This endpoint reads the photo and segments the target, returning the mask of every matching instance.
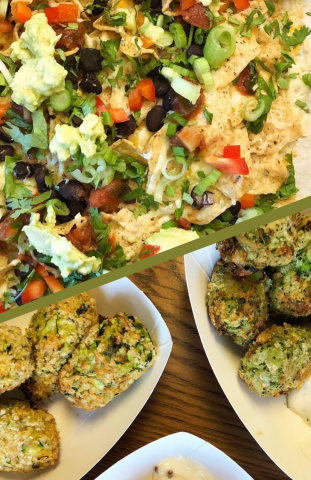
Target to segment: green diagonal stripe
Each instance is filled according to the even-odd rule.
[[[167,261],[226,239],[254,229],[258,227],[305,210],[311,207],[311,197],[306,198],[263,214],[254,218],[190,242],[181,246],[176,247],[164,252],[148,258],[126,266],[119,269],[81,283],[51,295],[42,298],[30,303],[5,312],[0,315],[0,323],[4,322],[56,302],[83,292],[100,286],[141,271]]]

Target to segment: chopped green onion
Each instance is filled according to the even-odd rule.
[[[185,152],[183,147],[175,146],[172,147],[172,148],[174,156],[181,157],[185,157]]]
[[[111,113],[110,115],[109,111],[104,111],[106,112],[102,112],[102,118],[104,125],[111,125],[113,122],[111,117]]]
[[[235,51],[236,45],[236,37],[234,28],[231,25],[224,23],[213,28],[210,32],[206,40],[204,48],[204,56],[212,68],[218,68],[229,58],[230,58]]]
[[[296,100],[295,105],[296,105],[306,112],[306,113],[310,113],[310,109],[308,107],[307,109],[307,104],[304,102],[300,100]]]
[[[311,73],[306,74],[302,75],[302,79],[305,84],[306,85],[310,87],[311,87]]]
[[[280,78],[277,78],[277,84],[281,90],[282,89],[287,90],[289,88],[289,84],[288,80],[282,77],[278,77]]]
[[[140,69],[141,76],[147,76],[147,74],[155,68],[160,65],[160,61],[159,63],[154,57],[151,61],[142,67]]]
[[[274,2],[271,0],[265,0],[265,3],[268,10],[269,16],[270,16],[275,12],[276,8]]]
[[[184,157],[181,159],[183,160],[178,163],[182,164],[182,169],[177,173],[167,172],[167,166],[171,161],[175,161],[175,159],[169,158],[167,158],[163,164],[161,168],[161,171],[163,175],[167,180],[171,181],[175,181],[183,177],[185,174],[187,170],[187,165]]]
[[[199,184],[195,187],[194,192],[197,195],[203,195],[207,189],[215,184],[220,177],[221,177],[222,173],[216,169],[213,169],[205,178],[201,180]]]
[[[168,186],[166,191],[166,195],[169,197],[174,197],[175,195],[175,188],[171,186]]]
[[[191,205],[193,204],[193,199],[189,193],[185,192],[184,191],[182,198],[185,202]]]
[[[156,26],[161,27],[163,27],[164,21],[164,15],[159,15],[156,23]]]
[[[171,68],[178,74],[182,76],[191,78],[195,78],[195,73],[191,70],[185,68],[178,65],[171,64],[170,67]]]
[[[169,138],[170,138],[176,134],[177,128],[177,124],[173,123],[168,123],[166,134]]]
[[[209,112],[206,107],[203,107],[203,112],[204,116],[209,124],[211,125],[213,120],[213,113]]]
[[[174,22],[169,25],[169,30],[172,34],[173,35],[175,44],[177,48],[182,48],[186,47],[187,43],[187,38],[184,30],[181,24]]]
[[[233,25],[240,26],[240,22],[235,18],[233,16],[229,16],[228,21],[229,23]]]
[[[188,100],[193,104],[195,104],[200,96],[201,88],[200,86],[192,83],[184,79],[179,76],[175,76],[172,81],[171,84],[172,89],[177,93]]]
[[[208,93],[209,92],[215,91],[215,85],[213,77],[210,71],[210,67],[207,60],[203,57],[194,60],[193,67],[194,65],[194,70],[199,81],[199,82],[204,84]]]
[[[187,125],[188,121],[188,120],[183,117],[179,113],[175,112],[174,113],[167,115],[164,120],[164,123],[169,123],[171,119],[172,120],[175,120],[179,125],[183,126]]]
[[[241,115],[243,119],[250,122],[254,122],[260,118],[263,114],[265,110],[265,102],[261,99],[257,101],[257,99],[253,98],[251,98],[246,102],[242,108]]]
[[[177,224],[175,220],[170,220],[162,224],[161,228],[164,229],[172,228],[177,227]]]

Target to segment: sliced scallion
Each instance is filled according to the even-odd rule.
[[[222,173],[216,169],[213,169],[205,178],[201,180],[199,184],[195,187],[194,192],[197,195],[203,195],[205,191],[206,191],[217,182],[217,180],[221,177]]]
[[[161,171],[163,175],[166,179],[171,181],[175,181],[183,177],[185,174],[187,170],[187,166],[185,158],[184,158],[178,163],[182,165],[182,169],[177,173],[167,172],[167,166],[171,161],[175,161],[175,159],[169,158],[167,158],[163,164],[161,168]]]
[[[208,92],[216,91],[215,90],[215,85],[213,77],[210,71],[210,67],[208,61],[203,57],[194,60],[193,67],[199,82],[204,84],[207,91]]]
[[[204,56],[208,62],[210,66],[214,68],[218,68],[229,58],[230,58],[235,51],[236,45],[236,37],[234,28],[228,24],[224,23],[213,28],[210,32],[206,40],[204,48]]]
[[[311,73],[306,74],[302,75],[302,79],[305,85],[309,86],[310,88],[311,86]]]
[[[169,25],[169,31],[172,33],[176,47],[178,48],[182,48],[186,47],[187,43],[187,38],[184,30],[181,24],[174,22]]]
[[[242,108],[241,115],[243,119],[250,122],[254,122],[260,118],[263,114],[265,110],[265,103],[262,99],[258,100],[258,102],[256,98],[251,98],[246,102]]]
[[[107,111],[101,113],[102,117],[103,123],[105,125],[111,125],[113,122],[111,116],[111,114]]]
[[[197,101],[200,95],[201,87],[198,85],[192,83],[184,79],[179,76],[175,76],[172,81],[171,84],[172,89],[177,93],[188,100],[194,105]]]

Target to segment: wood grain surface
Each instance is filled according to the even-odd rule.
[[[143,410],[124,435],[105,457],[82,479],[92,480],[122,458],[148,443],[167,435],[181,431],[192,433],[211,443],[229,456],[250,474],[254,480],[289,480],[289,477],[278,468],[261,449],[238,418],[221,389],[207,360],[197,332],[188,296],[184,272],[183,258],[182,257],[129,277],[146,294],[159,310],[168,326],[174,343],[172,353],[165,370],[155,390]]]

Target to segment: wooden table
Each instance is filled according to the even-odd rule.
[[[117,444],[110,451],[82,480],[92,480],[112,465],[127,455],[148,443],[170,434],[181,431],[192,433],[211,443],[232,458],[256,480],[290,480],[287,476],[271,461],[248,432],[235,413],[218,384],[203,350],[195,325],[188,296],[184,272],[183,258],[182,257],[129,277],[146,294],[159,310],[167,324],[173,339],[173,350],[165,370],[154,392],[140,414]]]

